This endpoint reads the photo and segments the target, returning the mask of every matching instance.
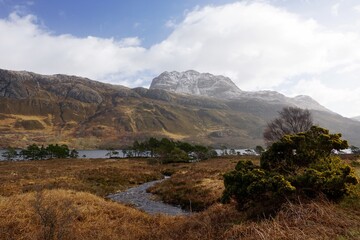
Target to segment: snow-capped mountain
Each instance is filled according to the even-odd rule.
[[[164,73],[152,83],[153,90],[139,87],[132,89],[122,86],[107,84],[80,77],[63,75],[44,75],[28,72],[19,72],[0,69],[0,133],[1,137],[0,148],[11,146],[24,147],[33,143],[40,145],[50,143],[66,143],[77,148],[103,148],[117,144],[125,146],[140,138],[156,137],[160,138],[164,137],[215,146],[252,147],[263,143],[262,132],[268,122],[275,118],[283,107],[296,104],[313,109],[322,107],[306,96],[290,98],[273,91],[246,92],[238,89],[230,79],[209,74],[202,74],[192,71],[181,73]],[[314,122],[334,133],[340,133],[354,146],[360,146],[360,122],[349,119],[327,111],[312,111]]]
[[[321,105],[309,96],[301,95],[291,98],[275,91],[243,91],[238,88],[231,79],[220,75],[216,76],[209,73],[200,73],[193,70],[189,70],[184,72],[179,72],[175,71],[169,72],[164,72],[154,79],[151,84],[150,89],[160,89],[181,94],[197,95],[222,99],[240,99],[245,100],[249,99],[261,101],[265,101],[271,103],[282,103],[287,105],[300,107],[300,108],[331,112],[331,111]]]
[[[232,82],[230,78],[222,76],[217,76],[207,73],[200,73],[193,70],[189,70],[184,72],[178,72],[174,71],[170,72],[165,72],[154,78],[151,84],[150,89],[161,89],[173,92],[185,94],[204,96],[219,98],[234,98],[240,95],[242,91]]]

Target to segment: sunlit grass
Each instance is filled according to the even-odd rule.
[[[5,196],[32,191],[37,191],[43,189],[69,189],[90,192],[100,196],[105,196],[110,193],[121,191],[133,186],[152,180],[162,178],[161,170],[164,167],[147,164],[146,160],[135,160],[137,159],[128,160],[124,159],[120,160],[115,160],[97,159],[93,160],[71,159],[53,159],[55,160],[33,161],[5,162],[0,162],[0,180],[2,183],[0,186],[0,195]]]
[[[306,239],[360,239],[360,197],[356,195],[346,198],[339,204],[320,200],[298,204],[286,204],[276,217],[256,223],[248,220],[238,211],[233,203],[224,205],[217,203],[223,189],[222,174],[233,169],[237,161],[244,158],[232,157],[214,159],[192,164],[183,163],[179,164],[153,165],[144,160],[61,160],[0,163],[0,204],[0,239],[159,239],[185,239],[189,240],[206,239],[281,239],[285,240]],[[170,203],[177,197],[186,204],[191,200],[193,207],[206,210],[186,216],[149,215],[136,209],[102,198],[109,192],[128,188],[156,178],[161,178],[163,173],[171,173],[173,177],[154,188],[162,198],[168,198]],[[355,170],[360,177],[360,166],[355,166]],[[52,233],[54,238],[44,238]],[[354,191],[360,193],[360,185]],[[258,159],[251,160],[258,163]]]

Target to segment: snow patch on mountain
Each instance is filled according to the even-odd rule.
[[[254,99],[260,101],[266,101],[270,103],[279,103],[302,108],[330,112],[332,112],[307,95],[301,95],[291,98],[275,91],[243,91],[238,88],[230,78],[221,75],[217,76],[209,73],[200,73],[193,70],[189,70],[184,72],[179,72],[175,71],[169,72],[164,72],[154,79],[151,84],[150,89],[160,89],[181,94],[196,95],[224,99],[242,99],[240,100]]]
[[[233,98],[239,96],[242,91],[232,82],[230,78],[222,76],[217,76],[207,73],[200,73],[193,70],[182,72],[171,71],[173,72],[165,72],[154,78],[151,84],[150,89],[161,89],[177,93],[193,95],[204,96],[219,98]]]

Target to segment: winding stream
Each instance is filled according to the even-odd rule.
[[[189,212],[183,210],[179,207],[164,203],[163,202],[154,200],[154,195],[145,191],[152,186],[165,180],[167,178],[159,180],[148,182],[141,185],[137,187],[131,188],[125,191],[109,195],[106,197],[118,202],[129,204],[150,214],[157,214],[178,215],[182,215],[189,214]]]

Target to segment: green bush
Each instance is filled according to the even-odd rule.
[[[252,215],[257,215],[270,214],[279,209],[284,201],[296,199],[300,197],[313,198],[324,195],[330,200],[336,201],[340,199],[345,195],[351,193],[352,186],[357,184],[358,181],[351,167],[344,163],[337,157],[330,155],[333,149],[340,150],[348,147],[347,142],[341,139],[341,134],[329,134],[328,130],[319,127],[313,126],[309,131],[301,133],[283,136],[278,142],[273,143],[269,149],[261,155],[260,166],[256,166],[251,162],[239,162],[234,170],[224,175],[224,180],[225,190],[223,194],[223,201],[227,203],[230,199],[234,199],[238,204],[239,209],[250,211]]]
[[[78,153],[75,149],[71,151],[69,149],[67,145],[62,145],[54,144],[56,145],[51,144],[46,147],[42,146],[40,147],[35,144],[31,144],[33,145],[30,145],[25,149],[20,152],[20,154],[24,159],[35,160],[43,159],[62,158],[67,158],[69,157],[76,158],[78,157]]]
[[[297,174],[293,179],[292,184],[297,188],[300,193],[309,197],[314,197],[321,193],[325,195],[328,199],[333,200],[337,200],[341,199],[345,195],[350,194],[352,189],[351,186],[356,185],[358,181],[353,171],[350,166],[344,163],[337,157],[329,157],[312,164],[301,174]]]
[[[223,194],[222,201],[227,203],[232,198],[237,201],[239,210],[246,210],[250,209],[252,215],[270,214],[278,209],[288,196],[295,192],[295,188],[282,174],[273,173],[256,166],[250,161],[245,162],[243,161],[239,161],[234,170],[224,175],[224,180],[225,190]]]
[[[217,155],[215,151],[211,148],[200,145],[193,145],[189,143],[185,142],[177,141],[176,142],[170,139],[164,138],[158,140],[155,138],[151,138],[142,142],[135,141],[131,147],[130,146],[130,150],[123,154],[131,157],[130,155],[132,152],[136,156],[141,156],[145,152],[149,151],[151,157],[156,157],[160,163],[183,162],[187,162],[192,159],[200,160],[204,160]]]
[[[166,155],[162,161],[164,163],[182,162],[187,162],[189,161],[189,157],[187,153],[184,151],[176,147],[173,149],[172,149],[170,153]]]

